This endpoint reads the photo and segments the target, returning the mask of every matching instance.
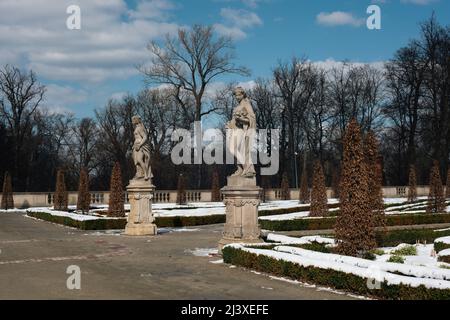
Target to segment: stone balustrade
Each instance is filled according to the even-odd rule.
[[[19,208],[40,207],[46,207],[53,206],[54,197],[54,193],[48,192],[36,193],[14,193],[14,198],[15,206]],[[187,190],[186,193],[188,203],[205,202],[211,202],[212,196],[210,190]],[[175,203],[177,198],[177,190],[156,190],[154,196],[154,203]],[[396,198],[402,198],[407,197],[408,187],[399,186],[397,187],[387,187],[383,188],[383,193],[385,197]],[[99,192],[91,192],[91,201],[92,205],[101,205],[108,204],[109,200],[109,192]],[[281,200],[281,189],[266,189],[266,201]],[[429,196],[429,186],[417,186],[418,196]],[[76,205],[78,196],[76,192],[69,192],[69,205]],[[290,189],[291,200],[295,200],[299,199],[299,189]],[[334,197],[333,190],[328,189],[327,194],[330,199]],[[128,197],[125,192],[126,202],[128,204]]]

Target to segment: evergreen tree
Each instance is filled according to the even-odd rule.
[[[177,204],[180,205],[186,205],[187,203],[187,197],[185,187],[185,179],[183,175],[184,174],[180,174],[178,178],[177,195]]]
[[[11,177],[9,173],[10,172],[5,172],[3,185],[2,194],[1,208],[5,210],[14,209],[13,189],[12,186]]]
[[[310,202],[310,192],[308,184],[308,176],[306,166],[303,170],[301,178],[300,193],[300,204],[306,204]]]
[[[91,200],[91,196],[89,190],[89,178],[87,170],[83,167],[80,172],[79,184],[78,193],[77,210],[82,212],[84,214],[89,212]]]
[[[408,202],[411,203],[417,201],[417,186],[416,169],[414,165],[410,165],[409,179],[408,198]]]
[[[65,178],[64,171],[60,168],[57,172],[56,188],[54,196],[54,209],[60,211],[67,211],[68,209],[68,193],[65,182]]]
[[[431,170],[430,177],[430,191],[428,200],[427,211],[429,213],[441,213],[445,211],[446,205],[444,195],[444,191],[442,182],[440,174],[439,162],[434,160],[434,164]]]
[[[379,144],[373,132],[371,130],[366,136],[364,143],[364,150],[367,169],[368,189],[368,199],[370,207],[374,216],[374,221],[377,226],[385,226],[385,220],[384,203],[382,187],[382,170],[381,163],[379,160]]]
[[[113,168],[110,183],[110,192],[109,203],[108,216],[115,217],[125,217],[125,208],[124,210],[125,199],[122,182],[122,177],[120,165],[117,161]]]
[[[376,247],[375,224],[368,199],[368,177],[361,136],[360,128],[356,120],[352,120],[347,128],[344,139],[343,151],[341,183],[340,188],[341,212],[337,220],[335,228],[336,238],[338,241],[338,252],[345,255],[359,256]]]
[[[284,172],[282,176],[281,187],[281,199],[284,200],[290,200],[290,191],[289,178],[287,172]]]
[[[328,215],[328,204],[327,191],[325,183],[325,178],[322,166],[320,161],[316,161],[314,165],[314,171],[312,188],[311,199],[311,209],[310,216],[315,217],[324,217]]]
[[[220,184],[219,173],[217,169],[216,168],[213,172],[212,179],[212,202],[221,202],[221,197]]]

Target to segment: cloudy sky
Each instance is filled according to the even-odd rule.
[[[450,24],[450,1],[446,0],[213,0],[0,0],[0,65],[11,64],[35,71],[42,82],[47,85],[46,107],[56,111],[72,111],[78,116],[92,116],[94,109],[104,106],[108,98],[121,96],[127,92],[134,93],[143,87],[142,78],[136,70],[136,64],[148,62],[149,56],[145,48],[149,40],[159,40],[165,33],[173,33],[180,27],[184,27],[197,23],[214,25],[217,33],[231,35],[236,41],[238,63],[252,69],[251,78],[232,78],[237,81],[249,81],[260,76],[269,76],[272,69],[279,59],[287,59],[294,55],[305,56],[312,60],[328,64],[344,59],[361,62],[376,62],[388,60],[396,50],[418,34],[418,23],[430,17],[434,9],[441,24]],[[374,31],[366,28],[367,7],[375,2],[382,9],[382,29]],[[81,8],[81,30],[67,30],[67,7],[76,4]],[[231,79],[218,79],[226,82]]]

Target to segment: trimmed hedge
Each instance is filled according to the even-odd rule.
[[[291,220],[272,221],[266,220],[260,220],[260,224],[263,229],[273,231],[295,231],[318,230],[326,230],[333,229],[336,223],[337,217],[326,217],[324,218],[307,218]],[[450,214],[405,214],[401,215],[386,215],[386,226],[399,226],[418,225],[437,224],[450,223]]]
[[[367,296],[393,300],[446,300],[450,299],[450,290],[429,289],[424,286],[415,288],[404,285],[389,285],[385,282],[381,284],[381,290],[370,290],[367,285],[367,279],[355,275],[333,270],[314,267],[304,267],[291,262],[279,260],[269,257],[255,254],[231,247],[224,247],[223,252],[224,262],[258,271],[272,274],[276,276],[288,278],[304,282],[308,282],[341,290]]]
[[[435,251],[439,253],[440,252],[447,249],[450,249],[450,244],[448,244],[440,242],[436,242],[435,241],[434,246]]]
[[[259,217],[281,215],[293,213],[304,212],[309,212],[310,210],[310,206],[298,206],[300,207],[283,208],[275,209],[271,209],[259,210]],[[337,204],[328,204],[328,208],[330,209],[339,208],[340,204],[336,203]],[[330,214],[336,214],[336,212],[330,212]]]
[[[213,215],[209,216],[198,216],[186,217],[182,216],[172,217],[157,217],[155,220],[156,225],[159,227],[183,227],[200,226],[205,225],[220,224],[225,223],[226,219],[226,215]]]
[[[83,230],[104,230],[125,229],[127,221],[125,218],[121,219],[100,219],[84,221],[78,221],[71,218],[67,217],[54,216],[48,213],[40,212],[27,212],[28,216],[42,220],[75,228]]]
[[[450,256],[442,256],[437,259],[441,262],[448,263],[450,264]]]
[[[427,243],[432,244],[434,240],[441,237],[450,236],[450,230],[444,231],[435,231],[432,229],[417,229],[413,230],[406,230],[384,231],[380,231],[376,233],[377,245],[381,247],[393,247],[397,246],[401,244],[416,244],[418,241],[422,243]]]
[[[85,221],[78,221],[68,217],[54,216],[48,213],[38,212],[27,212],[28,216],[42,220],[67,226],[83,230],[116,230],[125,229],[127,222],[127,218],[119,219],[101,219]],[[155,224],[159,227],[186,227],[206,225],[225,223],[225,215],[214,215],[210,216],[182,217],[157,217],[155,220]]]

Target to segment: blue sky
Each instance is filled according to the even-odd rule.
[[[35,70],[41,81],[48,86],[46,105],[52,110],[73,112],[80,117],[93,115],[93,109],[103,107],[109,98],[122,96],[125,92],[135,93],[143,87],[142,77],[136,71],[134,65],[149,58],[144,47],[149,40],[158,40],[167,32],[175,32],[178,27],[198,23],[215,25],[218,33],[234,36],[236,45],[237,62],[252,69],[252,76],[248,78],[227,77],[218,80],[250,81],[258,77],[270,76],[271,70],[279,59],[288,59],[294,55],[304,56],[314,61],[348,60],[358,62],[379,62],[388,60],[396,50],[418,35],[419,30],[418,23],[429,18],[434,10],[441,24],[450,24],[450,1],[444,0],[289,0],[79,0],[1,0],[0,5],[2,16],[0,28],[0,64],[10,63]],[[366,29],[366,8],[372,4],[380,5],[382,16],[382,30],[371,30]],[[66,9],[71,4],[78,4],[81,9],[81,30],[69,30],[65,29]]]

